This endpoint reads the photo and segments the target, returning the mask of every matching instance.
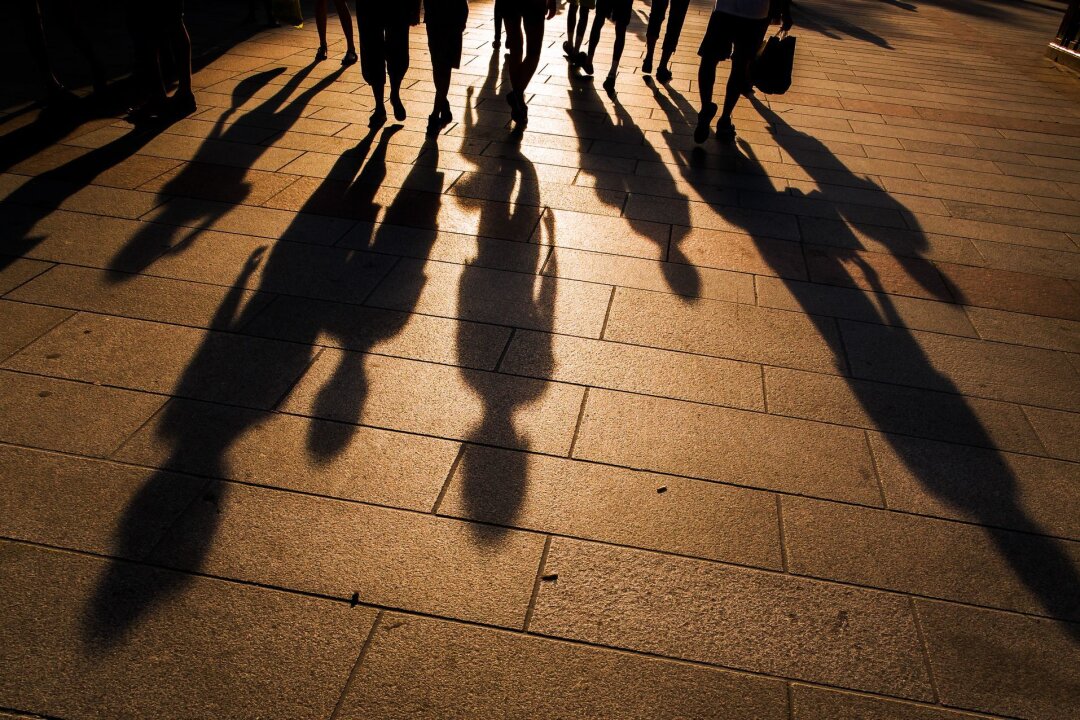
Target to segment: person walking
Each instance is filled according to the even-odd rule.
[[[598,0],[591,31],[588,52],[579,56],[579,64],[587,74],[593,75],[593,59],[600,40],[600,35],[606,20],[611,19],[615,27],[615,37],[613,49],[613,59],[607,76],[603,83],[604,89],[609,93],[614,93],[617,70],[625,43],[626,31],[631,18],[632,8],[632,0]]]
[[[369,127],[378,127],[388,120],[383,96],[387,77],[390,84],[389,98],[396,120],[403,122],[408,115],[400,97],[401,84],[409,66],[409,27],[419,24],[421,0],[396,0],[389,2],[382,0],[357,0],[357,21],[359,36],[361,70],[364,80],[370,85],[375,102],[375,107],[369,119]]]
[[[347,43],[347,51],[341,61],[341,66],[348,66],[356,63],[358,59],[354,42],[352,19],[347,0],[334,0],[335,6]],[[328,7],[329,0],[315,0],[315,15],[320,44],[316,54],[315,61],[320,62],[327,59],[328,51],[326,31]]]
[[[557,9],[556,0],[503,0],[502,6],[509,57],[507,64],[512,89],[505,98],[511,109],[511,117],[519,129],[526,127],[528,122],[527,106],[524,99],[524,93],[538,66],[542,46],[545,21],[555,16]]]
[[[588,25],[590,11],[596,7],[596,0],[568,0],[567,6],[567,39],[562,46],[569,63],[573,66],[577,64],[584,38]]]
[[[469,0],[424,0],[424,18],[435,89],[434,109],[428,119],[428,135],[435,134],[453,120],[448,99],[452,70],[460,67],[464,32],[469,14]]]
[[[657,82],[667,83],[672,77],[668,64],[677,47],[689,5],[689,0],[670,0],[670,13],[667,17],[667,28],[662,47],[660,61],[656,73]],[[653,0],[646,33],[646,55],[642,64],[642,73],[648,76],[652,71],[655,48],[660,36],[661,28],[669,8],[669,0]]]
[[[791,28],[790,0],[717,0],[698,53],[701,58],[698,77],[701,106],[694,134],[695,143],[703,143],[709,137],[711,121],[718,109],[713,99],[717,63],[730,57],[731,65],[721,114],[716,127],[717,139],[724,142],[734,142],[735,128],[731,120],[732,112],[740,95],[749,90],[751,65],[761,45],[770,22],[770,5],[782,23],[785,31]]]

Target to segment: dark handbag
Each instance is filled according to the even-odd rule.
[[[753,85],[766,94],[783,94],[791,87],[796,42],[796,38],[782,30],[764,43],[751,68],[751,76]]]

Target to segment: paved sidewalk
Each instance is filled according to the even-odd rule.
[[[745,100],[737,110],[738,145],[694,147],[696,52],[712,3],[694,0],[670,85],[640,76],[646,4],[638,1],[614,97],[599,87],[610,60],[610,29],[598,54],[596,82],[570,76],[561,53],[565,15],[549,23],[524,139],[512,141],[488,0],[475,0],[451,99],[455,122],[435,140],[423,136],[433,92],[422,27],[413,29],[405,124],[367,129],[371,100],[356,68],[340,71],[341,29],[330,17],[330,59],[314,66],[315,27],[271,29],[231,47],[196,75],[199,113],[154,133],[102,118],[2,163],[0,223],[0,718],[649,718],[953,720],[976,717],[1075,718],[1080,705],[1080,81],[1040,57],[1062,11],[1058,2],[798,0],[796,81],[788,95]],[[32,115],[0,117],[9,140]]]

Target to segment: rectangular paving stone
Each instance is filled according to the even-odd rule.
[[[210,327],[214,322],[216,313],[225,302],[230,289],[217,286],[139,275],[130,275],[66,265],[59,265],[7,295],[12,299],[91,312],[200,327]],[[270,301],[268,296],[245,292],[238,299],[247,312],[253,312]]]
[[[817,720],[825,717],[831,720],[977,720],[983,716],[936,707],[863,695],[796,683],[792,685],[792,717],[796,720]]]
[[[716,484],[549,457],[470,445],[466,448],[439,506],[439,514],[508,526],[774,569],[781,567],[775,498],[771,494]]]
[[[673,295],[617,288],[608,317],[603,339],[680,351],[697,353],[746,361],[789,366],[825,372],[837,372],[839,337],[833,320],[828,318],[810,318],[803,314],[704,299],[690,304]]]
[[[894,509],[1030,532],[1039,532],[1080,540],[1080,500],[1075,491],[1080,474],[1080,466],[1068,462],[892,435],[870,433],[870,442],[888,506]]]
[[[124,444],[114,457],[127,462],[341,498],[417,510],[430,510],[458,453],[458,444],[431,438],[200,402],[176,400]]]
[[[1080,293],[1064,279],[993,269],[938,263],[938,267],[958,302],[965,305],[971,305],[1021,313],[1073,320],[1080,320]]]
[[[18,351],[71,316],[72,312],[56,308],[0,300],[0,359],[4,359]]]
[[[1028,613],[1043,614],[1074,620],[1080,618],[1080,599],[1067,597],[1070,589],[1068,580],[1053,578],[1057,557],[1067,566],[1080,567],[1080,543],[985,528],[967,524],[794,497],[781,498],[788,569],[796,574]],[[1039,587],[1031,586],[1031,576],[1048,575]]]
[[[151,470],[9,446],[0,446],[0,532],[4,537],[103,554],[139,559],[151,549],[169,526],[206,484],[205,479],[172,473],[157,473]]]
[[[862,290],[760,276],[755,278],[758,305],[762,306],[871,323],[896,324],[911,328],[948,334],[975,337],[976,333],[961,307],[948,303],[911,297],[870,292]]]
[[[561,335],[553,335],[521,330],[515,333],[500,366],[502,372],[604,388],[755,410],[764,410],[761,368],[757,365],[698,355],[679,353],[633,345]]]
[[[1025,408],[1025,412],[1043,445],[1051,456],[1080,462],[1080,414],[1037,408]]]
[[[1071,715],[1080,702],[1080,651],[1077,644],[1078,624],[917,599],[915,603],[925,637],[936,686],[942,702],[950,706],[1039,720],[1055,720]]]
[[[559,248],[555,248],[544,267],[544,274],[589,282],[670,293],[691,298],[701,297],[750,304],[754,303],[753,279],[751,275],[673,262],[664,262]]]
[[[340,348],[488,370],[494,370],[510,336],[507,328],[431,316],[292,297],[282,296],[242,328],[245,333],[304,343],[316,342]]]
[[[0,370],[0,440],[10,443],[98,457],[106,457],[157,411],[165,399],[159,396]]]
[[[6,367],[39,374],[156,393],[171,393],[180,396],[267,408],[274,406],[306,367],[314,351],[306,346],[238,335],[101,315],[80,314],[45,335],[5,363]]]
[[[1032,248],[1002,243],[984,242],[976,240],[974,244],[986,260],[985,264],[989,267],[1038,275],[1076,280],[1080,278],[1080,254],[1073,250],[1061,251],[1038,248]],[[1080,202],[1074,213],[1080,216]]]
[[[650,718],[669,717],[727,720],[751,717],[763,720],[780,720],[787,717],[787,700],[782,684],[774,680],[603,649],[431,619],[394,614],[383,615],[362,663],[344,699],[339,717],[344,720],[366,718],[414,718],[535,717]]]
[[[251,169],[227,170],[218,165],[206,162],[187,162],[177,168],[164,172],[140,186],[140,190],[158,193],[163,200],[175,197],[192,198],[241,205],[259,205],[283,190],[296,179],[290,164],[277,173]]]
[[[853,376],[885,382],[1066,410],[1080,410],[1080,384],[1076,373],[1062,354],[1046,350],[924,332],[892,329],[881,325],[840,321],[839,325]]]
[[[880,506],[880,495],[863,434],[860,430],[737,410],[602,390],[591,390],[581,423],[573,457],[630,467],[780,491]]]
[[[981,337],[990,340],[1071,352],[1080,352],[1080,322],[976,307],[965,307],[965,311]]]
[[[185,718],[214,716],[226,711],[230,717],[252,719],[281,714],[293,718],[325,718],[331,713],[376,613],[371,609],[133,565],[4,542],[0,544],[0,574],[5,580],[5,592],[0,600],[0,632],[6,640],[0,652],[0,694],[7,705],[54,717],[107,718],[126,717]]]
[[[168,565],[248,581],[347,598],[358,592],[361,602],[508,627],[522,627],[543,547],[543,536],[515,531],[490,535],[484,528],[455,520],[273,490],[226,484],[219,487],[213,500],[195,503],[157,548],[154,560]]]
[[[701,561],[557,538],[552,543],[542,572],[553,580],[542,581],[529,629],[538,633],[754,671],[920,700],[931,699],[931,689],[910,604],[905,598],[874,591]]]
[[[132,220],[56,210],[26,228],[21,234],[28,241],[27,257],[56,262],[61,262],[124,271],[138,271],[144,268],[168,248],[171,238],[169,229]]]
[[[174,198],[142,218],[147,221],[162,224],[213,230],[320,245],[332,245],[353,225],[351,220],[254,206],[186,198]]]
[[[281,408],[286,412],[462,440],[561,455],[568,454],[585,389],[565,384],[393,358],[327,349],[299,381]]]
[[[18,257],[0,256],[0,295],[5,294],[18,287],[51,267],[50,263]]]
[[[666,259],[671,230],[668,224],[643,221],[628,222],[625,218],[616,218],[567,210],[547,208],[545,214],[532,238],[534,242],[568,248],[657,260]]]
[[[845,250],[836,250],[822,246],[806,246],[804,250],[810,279],[815,283],[860,288],[864,290],[943,301],[951,301],[952,297],[933,264],[923,259],[868,252],[853,252]]]
[[[801,247],[798,243],[743,234],[698,228],[677,228],[673,229],[673,243],[671,259],[676,259],[676,253],[681,254],[687,262],[697,265],[741,272],[798,279],[807,279],[806,270]]]
[[[839,424],[1021,452],[1040,452],[1040,447],[1019,406],[1001,402],[869,381],[770,367],[765,367],[766,400],[770,413]]]
[[[689,222],[686,213],[673,209],[673,204],[669,199],[648,197],[641,195],[631,195],[623,211],[626,218],[664,223],[672,223],[723,231],[747,233],[752,235],[785,240],[800,240],[799,229],[794,215],[696,202],[688,202]]]
[[[405,259],[399,262],[370,297],[366,304],[394,310],[405,310],[466,320],[593,337],[599,337],[610,298],[610,287],[590,283],[489,269],[475,265],[461,265]]]

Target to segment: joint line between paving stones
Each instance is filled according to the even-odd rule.
[[[599,337],[598,339],[602,341],[605,339],[606,330],[613,305],[614,298],[616,293],[617,286],[613,285],[612,284],[607,305]]]
[[[941,701],[940,696],[935,679],[928,646],[922,627],[914,597],[909,595],[907,597],[921,651],[926,669],[928,674],[928,681],[930,685],[934,702],[939,704]]]
[[[0,356],[0,365],[20,354],[44,336],[50,333],[69,321],[82,311],[72,310],[69,308],[55,308],[60,309],[69,310],[71,314],[53,324],[31,339],[16,348],[15,350],[8,354]],[[43,306],[32,303],[24,303],[10,300],[6,302],[15,302],[40,307],[45,307],[54,308],[56,307],[47,305]]]
[[[492,372],[501,372],[500,368],[509,350],[517,331],[517,327],[511,327],[510,332],[497,360]]]
[[[269,405],[270,412],[274,412],[289,396],[300,382],[305,377],[321,356],[328,349],[324,347],[314,346],[319,348],[312,355],[304,367],[288,385],[288,386],[282,393],[273,403]]]
[[[538,565],[530,599],[525,616],[522,631],[528,633],[530,624],[538,597],[543,574],[549,552],[552,539],[552,535],[546,535],[544,545]]]
[[[353,665],[330,716],[329,720],[335,720],[338,718],[346,697],[354,684],[362,663],[372,644],[374,636],[378,629],[385,611],[379,610],[373,623],[362,645],[356,660]]]
[[[785,686],[787,705],[787,716],[788,720],[795,720],[795,710],[793,686],[791,682],[786,682]]]
[[[775,501],[777,514],[778,532],[778,539],[780,547],[781,559],[781,567],[783,573],[790,573],[788,558],[787,542],[785,536],[783,517],[782,498],[781,494],[775,494]]]
[[[440,490],[432,507],[431,514],[438,515],[438,511],[448,490],[451,481],[457,469],[466,450],[466,443],[461,443]]]
[[[1029,409],[1027,406],[1020,404],[1019,407],[1026,423],[1046,457],[1053,457],[1044,441],[1041,433],[1039,433],[1031,419]]]
[[[47,267],[35,273],[31,276],[10,289],[0,297],[3,299],[8,299],[7,296],[24,286],[40,277],[54,268],[63,264],[55,261],[39,261],[46,263]],[[24,256],[13,257],[9,256],[6,258],[10,261],[22,259],[31,259]]]
[[[586,386],[584,391],[582,400],[575,426],[569,450],[566,457],[572,459],[578,438],[589,394],[591,388]]]
[[[880,496],[883,509],[889,510],[887,498],[885,493],[877,460],[870,439],[868,430],[864,429],[863,432],[865,445],[870,459],[872,471],[874,474],[876,483]]]
[[[130,433],[124,437],[114,449],[104,456],[104,460],[115,461],[114,459],[135,436],[148,426],[159,416],[164,412],[166,407],[172,402],[173,398],[166,396],[165,401]]]

